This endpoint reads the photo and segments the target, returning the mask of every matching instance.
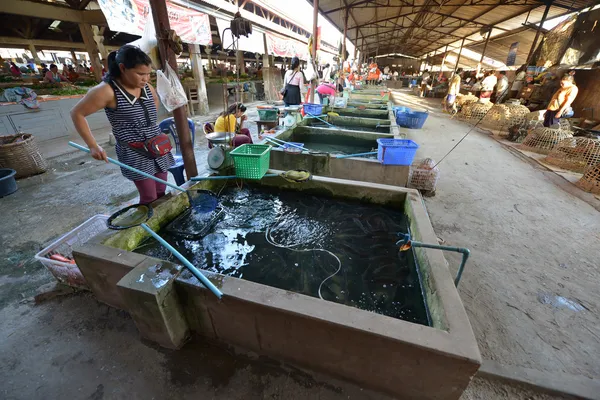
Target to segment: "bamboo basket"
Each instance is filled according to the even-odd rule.
[[[25,133],[21,133],[16,135],[0,136],[0,167],[5,168],[10,168],[16,171],[15,179],[23,178],[45,172],[47,169],[47,162],[40,152],[33,135]]]

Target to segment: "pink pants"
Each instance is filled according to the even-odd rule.
[[[166,189],[166,185],[162,183],[157,182],[151,179],[147,178],[139,181],[134,181],[140,195],[139,204],[147,204],[151,203],[161,197],[165,195]],[[155,176],[161,179],[166,181],[168,176],[168,172],[163,172],[155,174]]]

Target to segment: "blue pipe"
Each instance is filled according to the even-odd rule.
[[[298,148],[305,151],[309,151],[303,146],[295,145],[295,144],[281,140],[267,137],[265,139],[274,143],[280,146],[282,146],[282,144],[286,144],[293,147]]]
[[[175,189],[186,193],[186,190],[178,186],[161,179],[132,167],[117,160],[107,157],[108,161],[114,164],[151,179]],[[80,145],[69,140],[69,145],[80,150],[85,152],[90,153],[90,150],[86,147]]]
[[[311,117],[316,118],[316,119],[321,121],[330,126],[334,128],[338,128],[336,126],[316,116],[312,114],[308,113],[307,114]]]
[[[397,242],[396,245],[401,246],[408,244],[413,247],[417,247],[434,249],[457,252],[462,254],[462,260],[460,265],[456,276],[454,282],[457,288],[461,278],[467,261],[470,255],[470,250],[466,248],[463,248],[451,246],[446,246],[435,244],[428,244],[416,241],[412,241],[410,233],[398,233],[398,236],[400,236],[403,238]]]
[[[198,269],[181,254],[167,242],[150,228],[149,226],[142,222],[141,226],[155,239],[170,251],[175,257],[179,259],[190,272],[201,281],[202,284],[206,287],[216,296],[221,299],[223,294],[220,290],[201,273],[199,269]]]
[[[234,179],[239,178],[235,175],[231,175],[227,176],[214,175],[216,176],[195,177],[194,177],[189,180],[194,181],[215,180],[221,180]],[[274,177],[279,176],[278,174],[266,174],[262,177]]]
[[[340,159],[343,158],[356,157],[369,155],[373,155],[378,153],[377,151],[374,151],[370,152],[360,153],[345,155],[337,156],[336,158]]]

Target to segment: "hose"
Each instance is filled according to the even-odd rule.
[[[332,274],[326,277],[320,284],[318,290],[318,295],[321,300],[324,300],[321,293],[321,289],[325,282],[332,278],[340,272],[342,265],[341,261],[335,254],[328,250],[319,248],[315,249],[297,249],[291,248],[303,244],[301,243],[297,243],[290,245],[283,245],[275,242],[271,235],[271,231],[279,222],[279,218],[272,226],[266,229],[265,234],[265,238],[268,243],[276,247],[283,248],[296,252],[302,252],[319,251],[327,253],[334,257],[338,263],[338,267],[336,271]]]

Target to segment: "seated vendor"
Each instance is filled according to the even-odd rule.
[[[44,79],[44,83],[53,83],[68,82],[68,80],[65,76],[58,72],[58,68],[55,63],[50,65],[50,70],[45,74]]]
[[[215,123],[214,132],[227,132],[234,133],[231,144],[234,148],[244,144],[249,144],[253,143],[249,130],[243,127],[244,122],[248,117],[244,114],[247,108],[241,103],[234,103],[224,112],[220,114]],[[237,122],[237,118],[240,118],[240,122],[238,126]]]

